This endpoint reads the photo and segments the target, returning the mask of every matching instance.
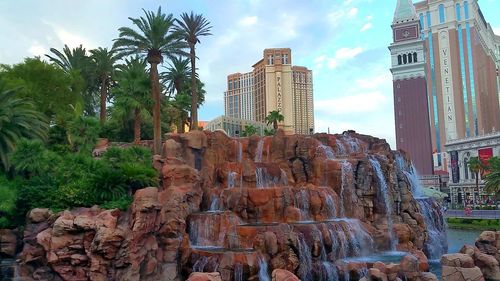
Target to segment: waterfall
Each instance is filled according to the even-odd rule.
[[[323,155],[326,159],[331,160],[335,159],[335,156],[333,151],[332,148],[326,145],[320,144],[317,148],[316,154],[319,155]]]
[[[337,148],[338,152],[338,154],[343,156],[347,155],[347,151],[344,144],[338,139],[336,139]]]
[[[233,279],[235,281],[243,281],[243,265],[238,263],[239,264],[235,264],[234,268]]]
[[[220,205],[220,201],[219,197],[214,195],[212,198],[212,200],[210,206],[209,211],[213,212],[220,211],[222,209]]]
[[[242,144],[239,140],[238,142],[237,149],[237,161],[238,163],[242,163],[243,154],[242,149]]]
[[[325,202],[327,211],[328,218],[331,219],[336,218],[337,214],[335,213],[337,213],[335,205],[333,198],[330,194],[326,194]]]
[[[390,246],[392,251],[396,250],[397,243],[393,227],[392,212],[392,203],[389,197],[389,189],[386,182],[385,175],[384,177],[379,161],[371,157],[369,160],[376,174],[377,179],[379,184],[379,192],[382,196],[384,201],[387,217],[388,231],[390,242]]]
[[[411,185],[412,193],[415,198],[422,197],[424,196],[422,187],[420,183],[418,175],[415,168],[412,163],[411,169],[411,173],[405,170],[403,170],[403,172],[410,183]]]
[[[298,271],[300,279],[303,281],[312,281],[312,262],[311,251],[304,238],[302,234],[299,237],[299,267]]]
[[[353,250],[353,255],[358,256],[362,256],[367,254],[373,251],[374,247],[374,242],[372,238],[369,233],[365,230],[358,220],[348,219],[346,220],[342,220],[346,223],[346,227],[350,235],[351,243],[350,243]]]
[[[288,186],[288,176],[286,172],[282,169],[280,169],[281,171],[281,180],[280,180],[282,185],[284,186]]]
[[[229,171],[228,174],[228,180],[227,178],[228,185],[228,189],[231,189],[235,187],[236,182],[238,174],[239,173],[237,173],[233,171]]]
[[[261,138],[258,143],[257,148],[255,154],[254,162],[259,163],[263,162],[262,161],[262,157],[264,142],[264,138]]]
[[[358,139],[354,138],[349,135],[346,135],[344,139],[347,143],[349,146],[350,153],[358,153],[363,151],[360,146],[359,141]]]
[[[271,281],[269,275],[268,269],[268,265],[266,261],[263,257],[259,256],[258,260],[259,266],[259,281]]]
[[[204,269],[208,262],[208,258],[204,256],[202,256],[198,258],[198,260],[194,263],[193,268],[193,272],[203,272]]]
[[[256,187],[261,189],[267,186],[267,184],[265,176],[265,169],[260,167],[258,169],[257,167],[255,171],[256,175]]]
[[[309,199],[309,195],[307,191],[308,190],[301,190],[301,191],[295,194],[295,206],[301,210],[301,219],[302,221],[309,220],[310,204]]]
[[[319,264],[320,267],[317,278],[318,278],[318,281],[336,281],[339,279],[337,269],[332,263],[325,261],[324,261]]]
[[[353,171],[351,162],[346,161],[342,161],[341,164],[342,178],[340,195],[340,217],[346,217],[345,210],[344,195],[346,189],[347,191],[350,187],[353,191],[355,186],[351,186],[349,180],[353,175]],[[349,199],[349,203],[352,203],[352,198],[347,198]]]

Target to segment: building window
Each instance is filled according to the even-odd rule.
[[[401,65],[402,63],[402,56],[400,55],[399,54],[397,58],[398,62],[398,65]]]
[[[268,65],[273,65],[274,63],[274,55],[268,55]]]
[[[430,11],[428,11],[426,12],[427,22],[427,27],[430,28],[431,26],[431,15]]]
[[[417,54],[415,51],[413,54],[413,60],[414,62],[418,62],[418,59]]]
[[[283,54],[282,57],[282,64],[288,64],[288,54]]]
[[[403,54],[403,63],[406,64],[407,64],[408,60],[407,62],[407,54]]]
[[[460,3],[457,3],[456,6],[456,17],[459,22],[461,19],[461,10]]]
[[[413,62],[413,57],[411,53],[409,54],[408,55],[408,62],[411,63]]]
[[[463,162],[464,164],[464,177],[467,181],[469,178],[469,167],[468,160],[469,160],[468,158],[464,158]]]
[[[464,11],[465,19],[468,20],[469,18],[469,8],[468,1],[464,1]]]
[[[438,7],[439,13],[439,17],[440,23],[444,23],[445,21],[445,9],[444,4],[440,4]]]

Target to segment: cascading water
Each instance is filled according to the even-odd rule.
[[[331,160],[335,159],[335,155],[331,147],[326,145],[325,145],[322,144],[317,147],[317,152],[315,152],[319,155],[323,155],[326,159]]]
[[[258,262],[259,264],[259,281],[270,281],[270,279],[268,269],[268,265],[266,261],[263,257],[259,256]]]
[[[388,187],[379,162],[371,156],[369,160],[376,175],[378,181],[379,187],[379,192],[383,198],[387,216],[388,231],[390,242],[391,251],[395,251],[397,243],[393,227],[392,212],[392,203],[389,197],[389,192]]]
[[[341,140],[337,139],[336,138],[336,142],[338,154],[343,156],[347,155],[347,150]]]
[[[243,265],[238,263],[234,267],[233,276],[233,280],[236,281],[243,281]]]
[[[262,158],[264,142],[264,138],[261,138],[258,143],[257,148],[255,154],[254,162],[258,163],[262,163]]]
[[[363,152],[363,150],[360,145],[358,139],[354,138],[349,135],[345,135],[344,139],[347,144],[348,144],[350,153],[358,153]]]
[[[242,162],[243,154],[242,144],[239,140],[238,142],[237,149],[237,160],[240,164]]]
[[[229,171],[228,174],[228,178],[227,180],[228,184],[228,188],[230,189],[235,187],[238,174],[239,173],[237,173],[233,171]]]
[[[328,217],[330,219],[336,218],[337,216],[337,212],[333,198],[330,194],[326,194],[326,196],[325,200]]]
[[[221,211],[222,209],[220,202],[220,198],[217,196],[212,196],[212,198],[211,203],[209,208],[209,212],[212,212]]]
[[[194,263],[193,268],[193,272],[203,272],[204,269],[208,262],[208,258],[204,256],[202,256]]]
[[[309,196],[308,192],[305,190],[301,190],[301,191],[295,194],[295,206],[300,209],[301,213],[301,220],[304,221],[309,220],[310,205]]]
[[[418,203],[421,211],[424,217],[425,225],[428,235],[428,239],[426,242],[425,249],[428,255],[429,259],[434,260],[438,259],[447,252],[448,245],[447,244],[447,229],[441,207],[433,198],[427,197],[423,197],[423,190],[417,175],[415,167],[412,164],[411,171],[402,170],[410,183],[413,195]]]
[[[310,249],[302,235],[300,235],[299,238],[299,267],[298,271],[300,279],[303,281],[312,281],[312,276],[311,272],[312,268],[312,258]]]
[[[342,178],[340,194],[339,193],[340,199],[340,217],[346,217],[344,204],[345,200],[344,195],[346,189],[347,191],[350,187],[350,179],[353,175],[353,171],[351,162],[346,161],[342,161],[341,164]],[[352,201],[350,197],[348,201]]]

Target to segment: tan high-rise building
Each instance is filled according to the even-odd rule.
[[[292,66],[291,48],[280,48],[278,49],[264,49],[263,58],[253,65],[254,70],[245,74],[237,73],[228,76],[228,89],[225,93],[225,114],[231,117],[254,120],[260,122],[266,122],[265,118],[271,111],[278,110],[284,117],[284,121],[279,124],[287,133],[309,134],[314,132],[313,97],[313,86],[312,71],[300,66]],[[250,110],[252,114],[244,114]]]

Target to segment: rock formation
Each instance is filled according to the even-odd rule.
[[[282,278],[294,279],[293,274],[302,280],[356,280],[371,276],[385,276],[392,281],[399,276],[412,280],[426,277],[426,257],[418,250],[425,250],[431,235],[422,207],[439,216],[439,207],[431,203],[423,205],[412,197],[411,164],[402,153],[392,151],[384,140],[351,132],[339,135],[298,135],[286,136],[281,132],[272,137],[231,138],[220,132],[195,132],[184,134],[167,134],[162,157],[155,157],[154,166],[161,172],[161,186],[141,189],[136,192],[131,208],[126,212],[93,208],[80,208],[56,214],[32,215],[25,231],[24,246],[21,254],[23,275],[38,280],[184,280],[268,280]],[[384,250],[410,250],[414,255],[404,259],[398,268],[350,261],[348,259]],[[195,272],[219,273],[210,275]],[[440,220],[431,223],[439,226]]]

